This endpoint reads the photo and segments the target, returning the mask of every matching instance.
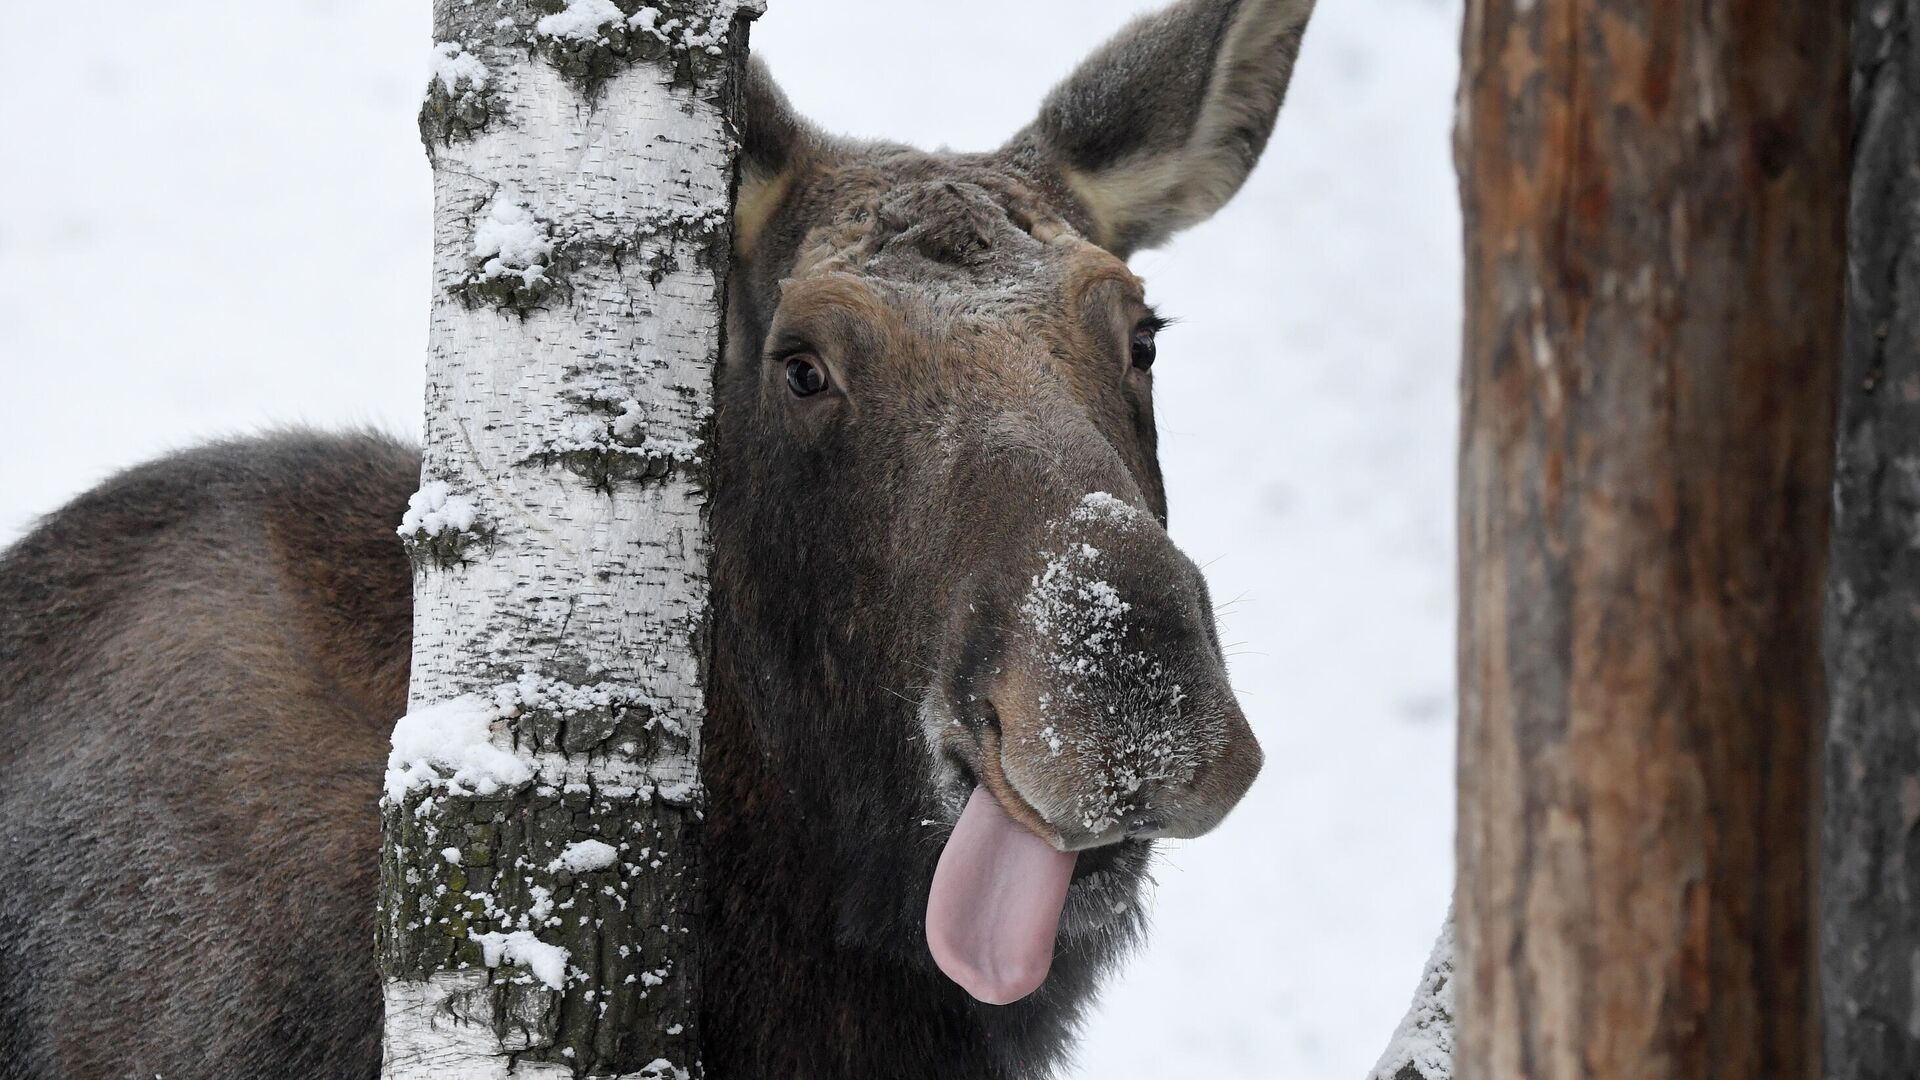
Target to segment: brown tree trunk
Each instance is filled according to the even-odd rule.
[[[1827,646],[1832,695],[1826,771],[1822,954],[1828,1076],[1838,1080],[1911,1080],[1920,1073],[1920,815],[1920,244],[1920,36],[1920,0],[1860,0],[1854,29],[1853,160],[1846,356],[1841,388]]]
[[[1461,468],[1461,688],[1457,1076],[1483,1078],[1806,1078],[1819,1067],[1812,934],[1818,751],[1825,702],[1819,644],[1843,269],[1847,44],[1846,0],[1469,0],[1457,140],[1466,222],[1467,304]]]

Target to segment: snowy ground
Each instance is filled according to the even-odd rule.
[[[1220,218],[1135,263],[1179,326],[1163,337],[1159,408],[1176,538],[1208,568],[1234,650],[1234,672],[1270,764],[1247,803],[1215,834],[1170,852],[1161,869],[1154,940],[1107,993],[1080,1057],[1085,1078],[1358,1080],[1382,1048],[1412,989],[1449,893],[1452,754],[1452,482],[1458,316],[1457,218],[1448,147],[1458,0],[1329,0],[1321,5],[1266,164]],[[428,171],[412,125],[430,41],[423,0],[290,0],[275,4],[99,2],[79,25],[59,4],[18,6],[0,43],[0,429],[0,542],[112,469],[206,437],[292,421],[417,429],[428,276]],[[993,145],[1027,119],[1046,87],[1142,4],[1139,0],[983,0],[965,5],[856,0],[775,0],[755,39],[803,111],[839,130],[975,149]]]

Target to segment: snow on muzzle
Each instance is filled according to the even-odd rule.
[[[1242,797],[1261,768],[1261,752],[1226,680],[1201,576],[1154,520],[1112,496],[1092,495],[1049,531],[1044,560],[1022,590],[1007,643],[987,685],[998,722],[958,735],[963,725],[946,724],[936,744],[968,763],[977,781],[936,868],[925,917],[929,947],[940,969],[979,1001],[1004,1005],[1034,992],[1048,975],[1078,851],[1127,839],[1197,836],[1213,828]]]

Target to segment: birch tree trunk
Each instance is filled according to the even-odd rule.
[[[386,991],[384,1077],[697,1077],[699,756],[707,545],[704,483],[714,364],[719,354],[735,151],[729,114],[756,4],[748,0],[509,0],[496,4],[435,0],[435,69],[420,121],[435,176],[435,252],[423,485],[400,529],[417,566],[410,714],[397,724],[386,783],[378,951]]]
[[[1920,1],[1860,0],[1854,25],[1854,130],[1846,355],[1841,388],[1827,647],[1832,696],[1826,768],[1822,959],[1826,1023],[1826,1075],[1841,1080],[1907,1080],[1920,1075],[1920,789],[1920,242]]]
[[[1460,784],[1456,1075],[1465,1080],[1807,1079],[1819,1068],[1813,942],[1814,814],[1824,696],[1819,638],[1840,316],[1846,163],[1847,0],[1754,4],[1712,0],[1469,0],[1457,136],[1466,224],[1467,308],[1461,465]]]

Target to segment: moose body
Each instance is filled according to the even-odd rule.
[[[763,70],[749,72],[728,333],[717,389],[711,682],[702,769],[708,793],[702,1029],[705,1071],[719,1078],[1030,1077],[1056,1069],[1100,977],[1135,939],[1153,838],[1197,835],[1215,825],[1252,782],[1260,754],[1228,687],[1203,579],[1167,538],[1150,398],[1157,321],[1123,259],[1212,213],[1238,188],[1266,144],[1312,0],[1189,0],[1133,25],[1052,94],[1036,122],[994,154],[941,154],[827,138],[793,116]],[[376,800],[394,718],[406,709],[412,569],[394,528],[421,476],[417,452],[382,436],[294,433],[209,446],[125,473],[50,516],[0,558],[0,1077],[371,1077],[379,1068],[380,987],[370,954],[380,834]],[[1046,885],[992,879],[991,861],[1010,830],[1059,873],[1057,940],[1012,941],[972,910],[998,884],[1046,898]]]

